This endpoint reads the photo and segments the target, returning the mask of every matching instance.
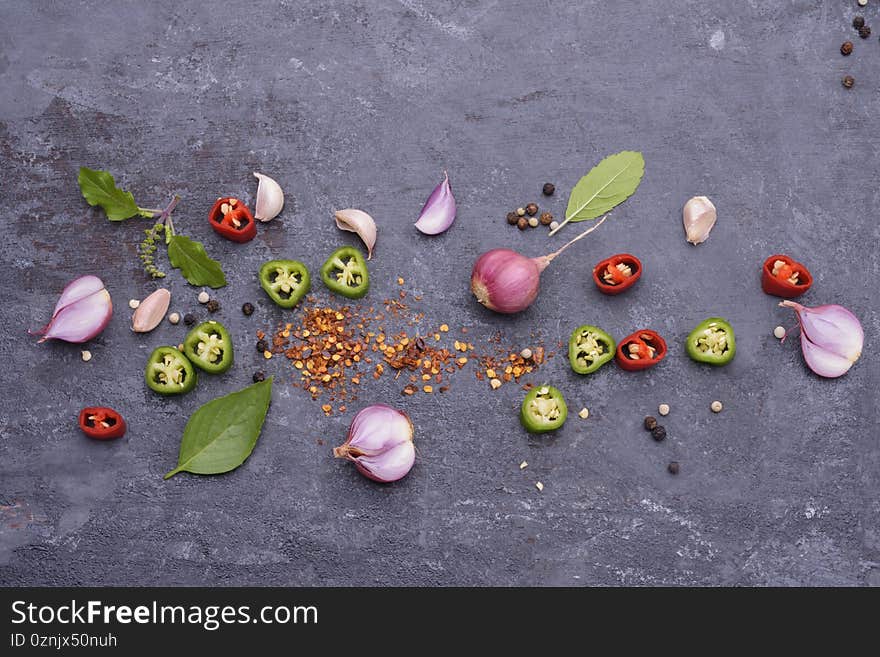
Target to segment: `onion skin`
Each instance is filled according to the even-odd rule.
[[[537,297],[540,286],[540,275],[543,268],[535,259],[530,259],[510,249],[494,249],[482,254],[474,264],[471,279],[471,290],[479,303],[496,312],[507,314],[517,313],[529,307]]]
[[[91,274],[76,279],[65,287],[54,309],[52,318],[46,326],[36,331],[28,331],[33,335],[42,335],[38,343],[51,339],[56,339],[72,343],[81,343],[86,342],[101,333],[108,323],[112,315],[112,300],[101,279]]]
[[[412,468],[415,458],[415,450],[413,440],[413,426],[407,414],[384,404],[375,404],[362,409],[355,417],[350,426],[346,442],[333,450],[334,457],[352,461],[360,473],[372,480],[383,483],[389,483],[403,478]]]
[[[858,319],[847,309],[838,305],[826,305],[810,308],[792,301],[780,302],[780,306],[793,308],[797,314],[801,333],[801,347],[804,358],[809,368],[817,375],[828,378],[836,378],[846,373],[861,355],[864,339],[863,329]]]

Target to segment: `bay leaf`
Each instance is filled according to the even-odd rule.
[[[177,466],[163,477],[167,479],[181,472],[188,472],[196,474],[220,474],[236,469],[248,458],[256,444],[270,403],[273,377],[206,403],[193,413],[186,425],[181,442]]]
[[[605,158],[588,173],[580,179],[571,192],[565,215],[565,222],[577,222],[596,218],[606,213],[624,201],[636,191],[644,173],[645,162],[641,153],[634,151],[623,151]]]

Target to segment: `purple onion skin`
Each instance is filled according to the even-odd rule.
[[[538,295],[542,268],[536,260],[528,258],[510,249],[495,249],[482,254],[474,264],[471,279],[471,290],[481,304],[498,313],[511,314],[523,311],[531,305]]]
[[[362,409],[355,417],[351,424],[346,442],[333,450],[334,456],[352,461],[361,474],[379,483],[389,483],[403,478],[412,468],[415,458],[415,450],[413,442],[413,426],[407,414],[384,404],[375,404]]]
[[[444,181],[437,185],[425,203],[415,224],[416,228],[421,232],[428,235],[436,235],[444,232],[450,228],[456,218],[456,203],[449,182],[448,174],[444,173]]]
[[[43,335],[38,344],[52,338],[73,343],[83,343],[100,334],[109,322],[112,315],[112,300],[102,281],[97,276],[87,275],[76,279],[65,287],[54,309],[52,318],[46,326],[36,331],[28,331],[33,335]]]
[[[834,304],[815,307],[807,307],[792,301],[787,300],[780,303],[780,306],[792,308],[796,311],[801,332],[801,346],[803,355],[808,366],[817,375],[828,378],[836,378],[846,373],[859,358],[863,349],[864,333],[859,320],[848,309]]]

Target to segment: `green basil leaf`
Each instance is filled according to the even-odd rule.
[[[271,399],[273,376],[264,381],[206,403],[191,416],[185,428],[181,442],[177,467],[165,475],[164,480],[184,471],[196,474],[219,474],[234,470],[246,460],[254,448],[261,431]]]
[[[82,194],[91,206],[100,205],[105,211],[110,221],[120,221],[141,213],[132,194],[116,187],[113,176],[108,171],[94,170],[82,166],[79,171],[78,181]]]
[[[606,213],[632,195],[638,187],[644,172],[644,160],[641,152],[629,151],[622,152],[606,157],[576,184],[571,193],[565,215],[565,222],[576,222],[596,218]]]
[[[219,262],[210,258],[207,254],[205,248],[200,242],[194,241],[183,235],[172,235],[168,244],[168,255],[170,264],[174,267],[179,269],[188,282],[195,286],[208,286],[212,288],[217,288],[225,286],[227,282]]]

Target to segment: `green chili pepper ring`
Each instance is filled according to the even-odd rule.
[[[198,325],[189,332],[184,340],[184,352],[194,365],[211,374],[219,374],[228,370],[233,365],[233,350],[232,341],[228,332],[219,322],[209,320]]]
[[[259,278],[261,286],[274,303],[284,308],[293,308],[310,289],[310,275],[305,265],[301,262],[294,260],[272,260],[262,265],[259,274]]]
[[[579,374],[589,374],[594,372],[614,358],[616,349],[616,342],[608,333],[594,326],[584,325],[577,328],[572,332],[569,344],[569,359],[572,370]]]
[[[541,433],[555,430],[563,425],[567,417],[567,407],[560,391],[554,387],[546,385],[541,385],[533,388],[526,396],[522,404],[520,416],[523,427],[531,433]]]
[[[343,247],[334,251],[321,268],[321,276],[324,283],[331,291],[351,299],[358,299],[366,295],[369,288],[369,277],[365,259],[362,253],[354,247]]]
[[[700,323],[688,336],[686,347],[689,356],[695,361],[716,366],[723,366],[733,360],[736,352],[735,336],[732,327],[725,319],[717,317],[711,317]]]
[[[195,387],[197,380],[197,375],[189,359],[176,348],[169,346],[160,346],[153,351],[148,359],[145,371],[145,380],[149,388],[158,393],[165,395],[171,395],[187,393]]]

